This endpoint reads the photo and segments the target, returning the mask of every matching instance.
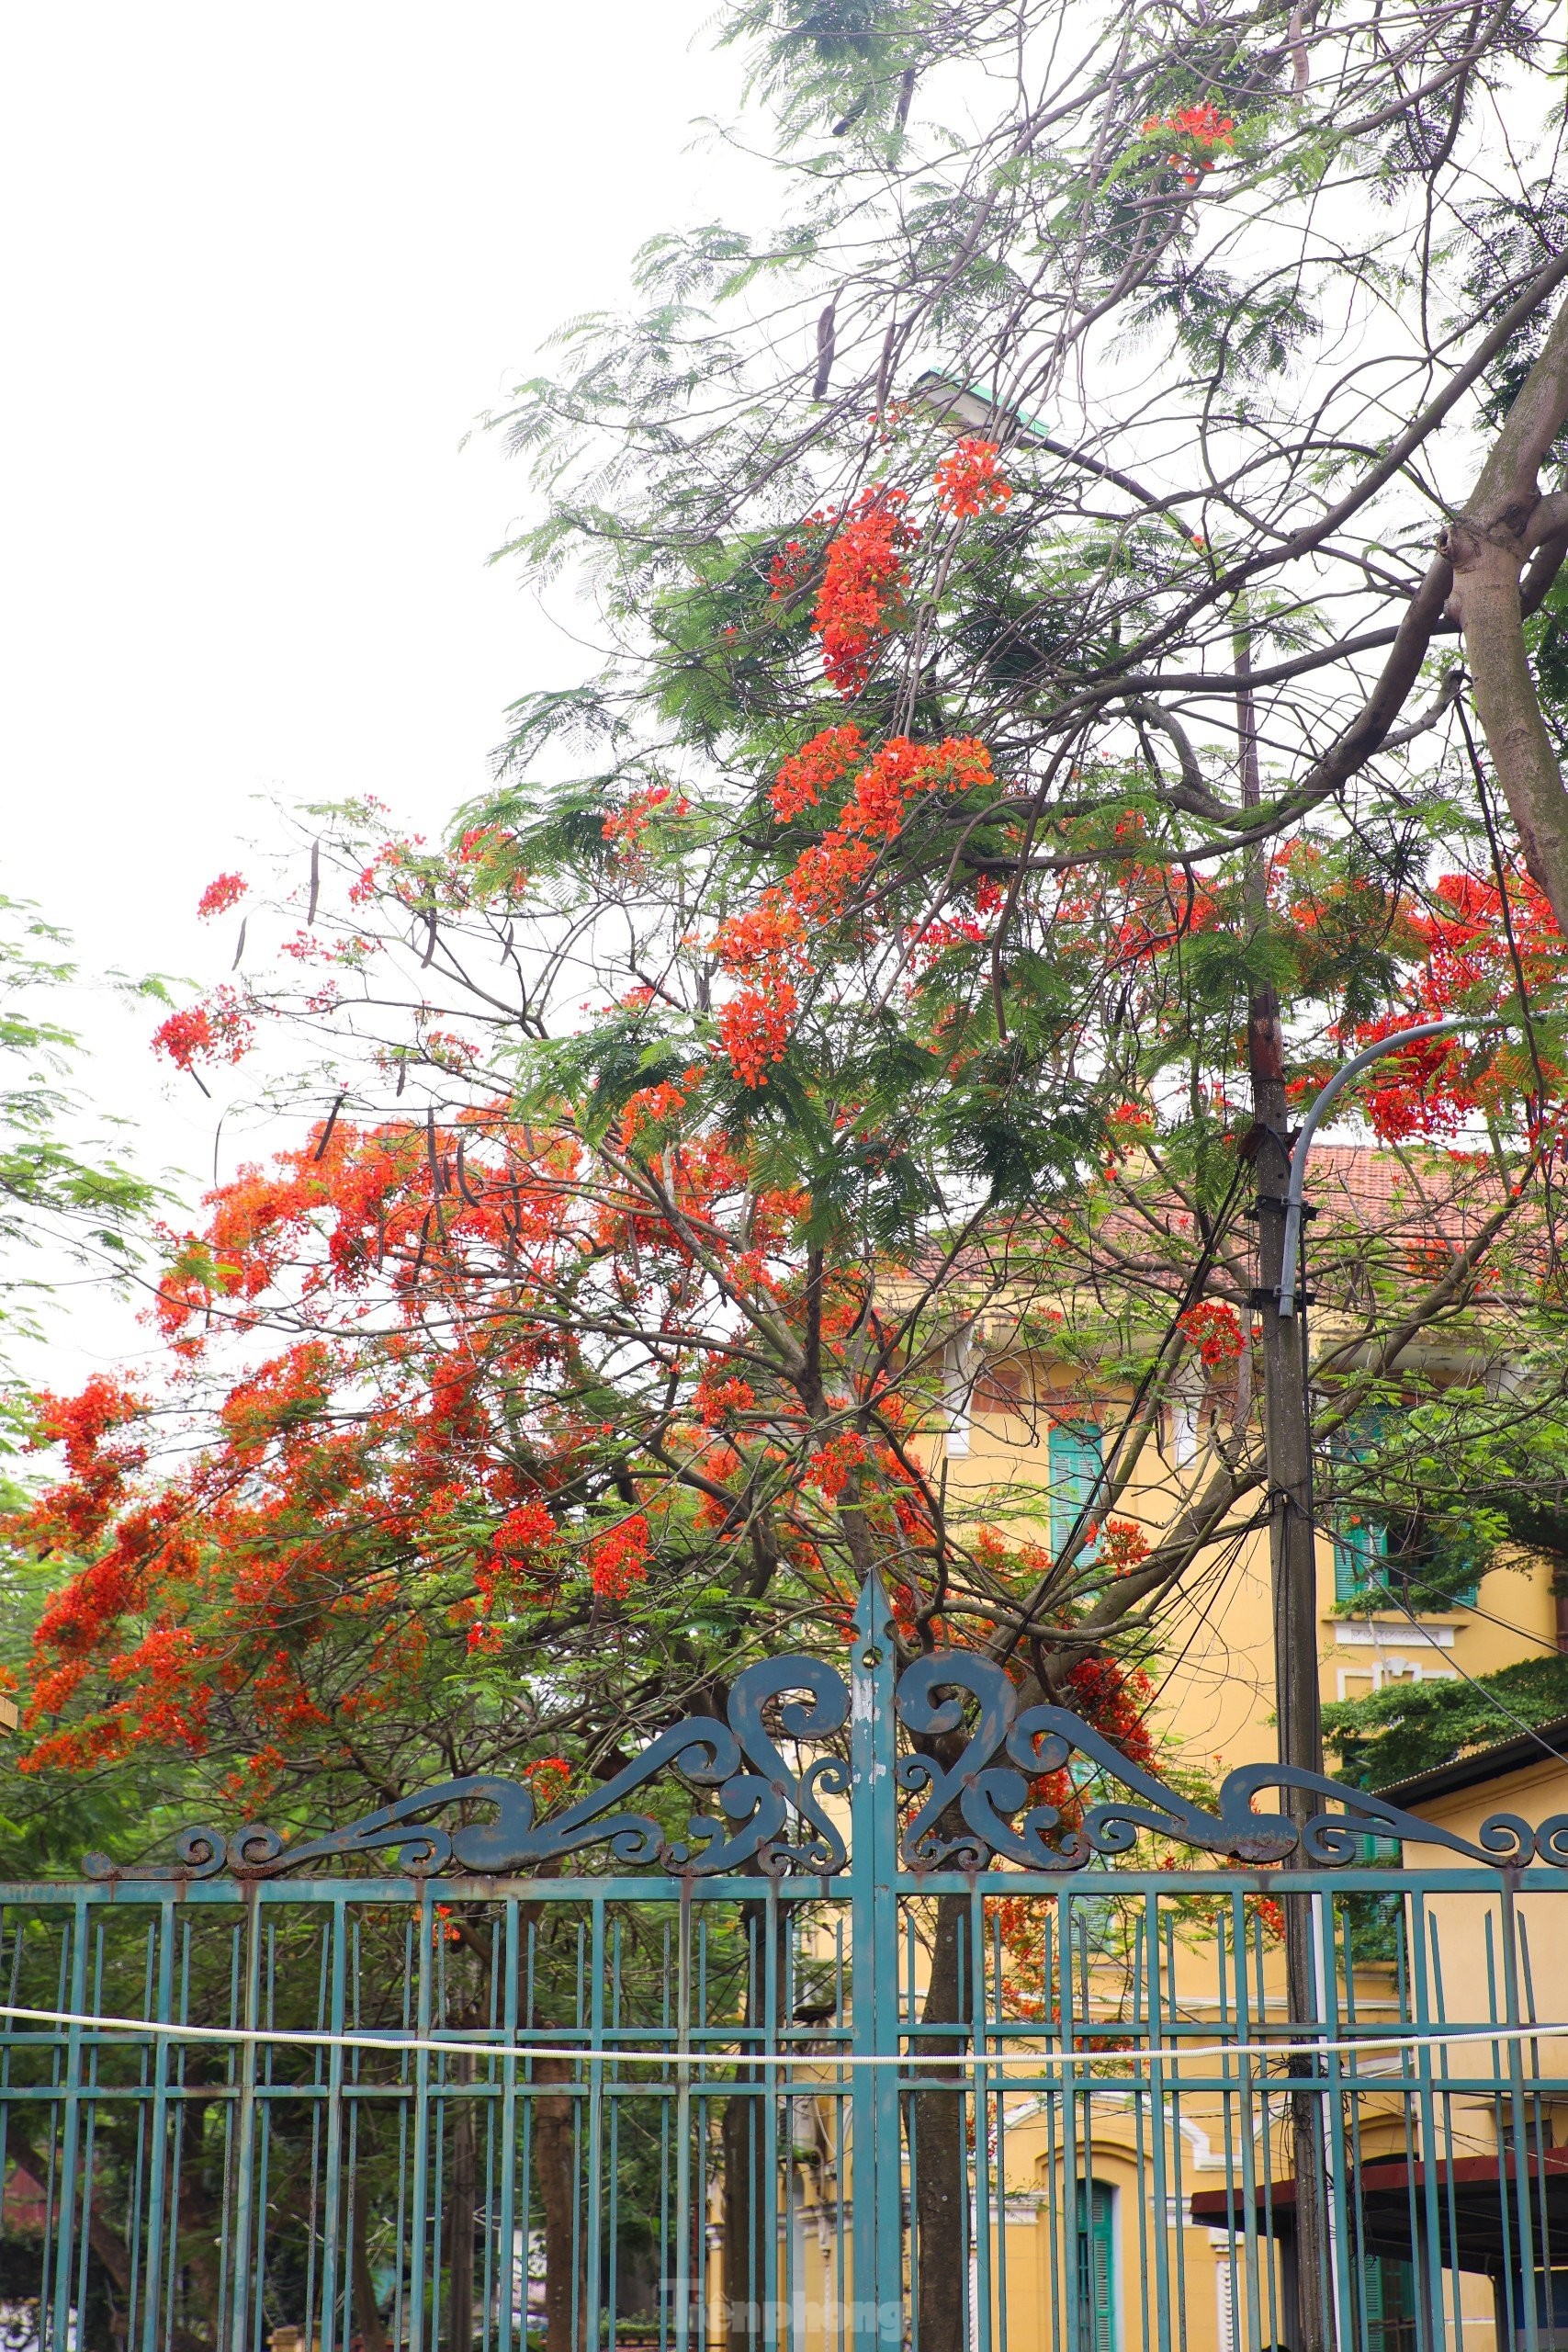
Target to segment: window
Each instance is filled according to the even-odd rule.
[[[1478,1593],[1472,1559],[1457,1557],[1447,1532],[1415,1512],[1373,1519],[1363,1506],[1348,1504],[1336,1510],[1334,1542],[1337,1600],[1350,1601],[1364,1596],[1374,1608],[1381,1599],[1416,1612],[1476,1605]],[[1386,1446],[1397,1433],[1395,1417],[1381,1411],[1360,1417],[1336,1442],[1330,1458],[1343,1464],[1362,1461]]]
[[[1364,2284],[1367,2352],[1415,2352],[1417,2336],[1415,2297],[1415,2275],[1412,2264],[1387,2256],[1370,2256],[1360,2264]]]
[[[1091,1423],[1053,1425],[1049,1438],[1050,1525],[1053,1553],[1059,1553],[1071,1533],[1082,1510],[1095,1493],[1103,1464],[1100,1430]],[[1098,1542],[1091,1542],[1077,1555],[1082,1560],[1093,1560],[1098,1555]]]
[[[1107,2183],[1080,2181],[1077,2185],[1077,2352],[1115,2352],[1115,2284],[1113,2266],[1113,2189]]]
[[[1418,1515],[1396,1516],[1378,1522],[1353,1511],[1339,1518],[1335,1532],[1336,1597],[1348,1601],[1365,1594],[1373,1606],[1383,1598],[1416,1613],[1477,1604],[1478,1588],[1471,1560],[1456,1558],[1441,1533]]]
[[[982,1367],[975,1383],[974,1406],[979,1412],[991,1415],[1021,1415],[1024,1409],[1025,1365],[1019,1359],[987,1358]]]

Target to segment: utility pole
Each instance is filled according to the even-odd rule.
[[[1287,1125],[1283,1031],[1278,997],[1271,985],[1254,989],[1248,1003],[1247,1058],[1252,1097],[1256,1211],[1258,1231],[1258,1283],[1255,1304],[1261,1314],[1264,1413],[1269,1494],[1279,1760],[1321,1774],[1323,1755],[1317,1649],[1317,1601],[1307,1367],[1301,1321],[1280,1314],[1293,1142]],[[1261,803],[1256,707],[1251,684],[1251,638],[1244,608],[1240,608],[1234,632],[1242,801],[1246,808]],[[1260,849],[1249,853],[1245,892],[1255,936],[1268,922],[1267,880]],[[1314,1809],[1303,1792],[1285,1792],[1284,1811],[1303,1823]]]
[[[1321,1776],[1323,1764],[1310,1415],[1303,1322],[1280,1314],[1292,1167],[1282,1025],[1277,992],[1265,983],[1248,998],[1247,1057],[1252,1097],[1258,1282],[1255,1300],[1262,1323],[1262,1366],[1279,1761]],[[1336,2352],[1335,2307],[1329,2238],[1323,2106],[1320,2093],[1302,2088],[1290,2097],[1295,2202],[1291,2352]],[[1289,2019],[1309,2032],[1318,2022],[1319,1990],[1313,1897],[1303,1889],[1282,1899]],[[1256,707],[1250,682],[1250,626],[1239,606],[1234,633],[1242,805],[1261,805]],[[1255,849],[1248,859],[1245,894],[1256,936],[1268,922],[1267,879],[1261,852]],[[1301,1828],[1315,1807],[1306,1792],[1286,1789],[1281,1810]],[[1318,2061],[1310,2041],[1292,2052],[1292,2072],[1316,2071]],[[1289,1867],[1306,1868],[1300,1845]]]
[[[1314,1097],[1293,1145],[1285,1127],[1282,1032],[1273,991],[1264,991],[1250,1007],[1249,1065],[1253,1079],[1259,1280],[1255,1303],[1261,1317],[1266,1453],[1269,1495],[1279,1761],[1319,1776],[1324,1770],[1317,1647],[1317,1597],[1303,1234],[1305,1170],[1313,1140],[1332,1102],[1366,1065],[1410,1044],[1471,1028],[1508,1026],[1506,1017],[1457,1018],[1417,1024],[1382,1039],[1344,1065]],[[1295,2180],[1292,2352],[1334,2352],[1336,2316],[1328,2211],[1327,2146],[1322,2093],[1302,2089],[1291,2098]],[[1292,2024],[1322,2028],[1319,1939],[1325,1924],[1305,1890],[1284,1897],[1288,2006]],[[1285,1788],[1280,1808],[1301,1831],[1319,1805],[1308,1790]],[[1292,2051],[1292,2071],[1316,2073],[1320,2062],[1312,2044],[1303,2041]],[[1289,1866],[1299,1872],[1310,1867],[1300,1847]]]

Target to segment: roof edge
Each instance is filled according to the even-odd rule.
[[[1409,1811],[1422,1802],[1487,1781],[1539,1763],[1555,1761],[1568,1765],[1568,1715],[1563,1715],[1488,1747],[1476,1750],[1423,1772],[1368,1792]]]

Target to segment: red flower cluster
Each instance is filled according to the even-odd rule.
[[[822,793],[840,782],[863,757],[865,746],[861,729],[851,722],[818,733],[802,747],[801,751],[783,763],[770,794],[771,806],[779,823],[786,822],[808,807],[816,806]]]
[[[852,1473],[866,1462],[867,1451],[864,1442],[856,1432],[847,1431],[833,1439],[812,1454],[807,1465],[807,1476],[828,1501],[836,1503],[841,1496]]]
[[[647,1517],[637,1512],[587,1544],[585,1556],[592,1589],[598,1598],[613,1602],[625,1600],[633,1585],[644,1579],[652,1540]]]
[[[197,1061],[238,1063],[254,1040],[254,1027],[232,989],[226,986],[219,989],[208,1001],[172,1013],[154,1032],[152,1042],[153,1050],[166,1055],[177,1068],[190,1072]]]
[[[1394,1142],[1456,1132],[1480,1106],[1481,1097],[1473,1079],[1474,1041],[1457,1037],[1422,1039],[1389,1055],[1382,1067],[1386,1074],[1383,1082],[1362,1094],[1361,1105],[1380,1141]],[[1356,1028],[1358,1047],[1396,1035],[1403,1027],[1419,1025],[1405,1016],[1388,1016]]]
[[[1242,1354],[1246,1342],[1240,1323],[1233,1308],[1220,1300],[1201,1300],[1186,1310],[1178,1319],[1178,1327],[1185,1338],[1198,1350],[1204,1367],[1213,1370]]]
[[[737,1077],[748,1087],[765,1086],[767,1067],[782,1059],[789,1046],[800,1003],[795,978],[801,967],[804,928],[799,913],[775,887],[768,888],[755,910],[728,920],[720,927],[715,944],[723,969],[745,983],[719,1013],[720,1039]]]
[[[618,843],[626,854],[630,854],[637,851],[654,810],[671,800],[670,787],[663,786],[649,786],[631,797],[623,808],[606,816],[602,826],[602,837],[613,845]],[[680,818],[689,812],[689,803],[683,796],[672,800],[670,813]]]
[[[938,463],[934,476],[939,503],[956,519],[974,516],[988,509],[998,512],[1011,500],[1012,489],[998,471],[998,448],[997,444],[966,435],[958,441],[952,454]]]
[[[861,691],[867,683],[878,647],[902,608],[908,574],[904,557],[919,539],[919,530],[907,518],[908,492],[877,484],[867,487],[841,517],[831,509],[807,519],[807,532],[831,530],[813,616],[813,628],[821,639],[828,680],[846,697]],[[771,571],[773,599],[782,601],[796,594],[814,565],[814,548],[809,541],[795,540],[774,558]]]
[[[494,1555],[512,1568],[525,1555],[532,1555],[556,1543],[558,1532],[553,1516],[542,1501],[533,1498],[512,1509],[500,1522],[491,1540]]]
[[[1189,187],[1196,186],[1201,175],[1213,170],[1217,148],[1234,148],[1235,119],[1223,115],[1209,102],[1182,108],[1168,118],[1151,117],[1143,125],[1144,137],[1168,135],[1177,145],[1165,160]]]
[[[230,909],[246,895],[248,886],[239,874],[224,872],[209,884],[202,894],[197,906],[198,917],[209,919]]]
[[[512,846],[516,837],[497,824],[484,824],[465,831],[460,837],[457,849],[458,861],[464,864],[478,864],[493,852],[498,854]]]
[[[723,1365],[710,1363],[705,1365],[696,1384],[694,1401],[698,1417],[706,1427],[716,1428],[733,1416],[750,1410],[755,1403],[754,1393],[749,1382],[739,1374],[726,1374]]]
[[[1107,1655],[1086,1657],[1074,1666],[1066,1679],[1073,1707],[1132,1761],[1151,1769],[1157,1760],[1146,1717],[1155,1691],[1142,1669],[1123,1668]]]
[[[931,791],[966,792],[994,782],[989,752],[976,738],[948,738],[937,746],[923,746],[897,736],[882,745],[857,779],[855,793],[840,820],[798,859],[789,888],[802,912],[820,920],[840,912],[852,888],[875,863],[874,841],[889,841],[901,830],[910,800]]]
[[[1112,1516],[1107,1519],[1097,1531],[1096,1566],[1100,1574],[1113,1577],[1126,1575],[1148,1557],[1151,1547],[1143,1530],[1136,1522]]]
[[[1461,1011],[1467,1001],[1493,1005],[1516,992],[1517,984],[1500,892],[1495,885],[1461,873],[1441,876],[1434,889],[1435,908],[1410,917],[1410,929],[1427,952],[1415,1005],[1356,1028],[1355,1042],[1360,1046],[1397,1034],[1400,1028]],[[1518,1075],[1518,1047],[1504,1043],[1478,1057],[1478,1038],[1460,1036],[1419,1041],[1387,1057],[1377,1084],[1362,1097],[1363,1106],[1380,1141],[1452,1134],[1478,1111],[1498,1099]],[[1565,949],[1547,899],[1528,874],[1509,876],[1508,916],[1528,987],[1542,989],[1562,975]]]
[[[38,1442],[65,1449],[64,1473],[16,1520],[13,1538],[69,1566],[37,1635],[28,1722],[43,1726],[28,1768],[85,1769],[147,1747],[200,1751],[230,1705],[254,1752],[331,1751],[341,1725],[420,1702],[442,1626],[482,1657],[510,1650],[515,1623],[570,1587],[634,1606],[662,1523],[656,1501],[577,1528],[565,1502],[596,1469],[613,1429],[578,1410],[579,1383],[559,1370],[570,1342],[520,1324],[517,1293],[577,1300],[585,1250],[644,1295],[666,1277],[683,1286],[694,1221],[726,1262],[732,1285],[779,1300],[770,1271],[803,1205],[790,1194],[758,1183],[723,1133],[694,1128],[662,1153],[659,1182],[672,1205],[661,1216],[634,1184],[584,1197],[580,1144],[496,1101],[436,1128],[336,1120],[265,1170],[248,1169],[214,1193],[203,1231],[175,1237],[159,1308],[171,1344],[194,1363],[220,1333],[251,1330],[275,1284],[308,1317],[327,1295],[336,1340],[309,1339],[225,1383],[211,1441],[171,1476],[149,1473],[138,1397],[101,1377],[74,1397],[42,1400]],[[748,1412],[747,1365],[716,1346],[702,1401],[732,1419]],[[711,1479],[743,1491],[747,1474],[725,1436],[692,1430]],[[512,1407],[518,1396],[543,1397],[536,1459],[520,1467]],[[502,1269],[503,1304],[493,1317],[473,1315],[474,1284]],[[465,1303],[434,1347],[427,1338],[433,1299]],[[750,923],[736,952],[767,955],[770,927]],[[676,1108],[699,1071],[649,1093]],[[732,1540],[722,1494],[706,1523]],[[829,1299],[827,1317],[853,1315],[848,1299]],[[721,1204],[745,1196],[744,1222]]]
[[[69,1482],[43,1498],[40,1508],[54,1511],[75,1543],[86,1543],[101,1532],[127,1497],[126,1480],[145,1463],[146,1448],[116,1434],[141,1418],[147,1408],[133,1391],[113,1374],[95,1374],[75,1396],[65,1397],[45,1391],[38,1397],[33,1451],[59,1445],[63,1450]]]

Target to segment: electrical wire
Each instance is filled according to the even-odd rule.
[[[1512,1710],[1477,1677],[1472,1675],[1454,1658],[1452,1662],[1456,1676],[1465,1681],[1519,1731],[1529,1737],[1547,1758],[1557,1763],[1568,1762],[1568,1757],[1543,1738],[1537,1728]],[[1376,1589],[1412,1627],[1425,1636],[1426,1629],[1405,1599],[1374,1575],[1363,1589]],[[1318,1532],[1333,1534],[1319,1521],[1314,1521]]]
[[[162,2036],[178,2041],[502,2059],[713,2066],[758,2065],[823,2068],[952,2066],[981,2070],[1000,2065],[1077,2065],[1110,2059],[1139,2064],[1178,2063],[1200,2058],[1275,2060],[1299,2052],[1313,2056],[1450,2047],[1472,2043],[1506,2043],[1568,2034],[1568,2021],[1450,2029],[1438,2024],[1399,2032],[1347,2039],[1322,2039],[1298,2022],[1280,2027],[1280,2041],[1063,2050],[870,2053],[829,2050],[770,2052],[745,2046],[717,2052],[678,2045],[652,2052],[631,2047],[587,2048],[557,2042],[540,2046],[432,2037],[353,2034],[276,2029],[220,2028],[0,2004],[0,2018],[113,2033]],[[1078,2030],[1120,2034],[1127,2030],[1120,2020],[1106,2020],[1100,2028],[1085,2021]],[[947,2032],[947,2026],[905,2027],[908,2034]]]

